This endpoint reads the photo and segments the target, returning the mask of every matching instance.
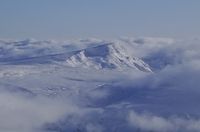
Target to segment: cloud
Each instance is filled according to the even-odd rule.
[[[39,96],[34,97],[30,97],[24,96],[21,92],[21,94],[12,93],[8,92],[2,92],[1,90],[0,97],[0,109],[1,107],[0,114],[0,130],[29,130],[41,127],[43,125],[48,122],[50,123],[55,122],[62,118],[72,114],[77,113],[81,114],[81,113],[78,107],[70,101],[68,100],[63,100],[56,98],[39,97]]]
[[[126,37],[122,37],[115,41],[120,44],[124,46],[130,54],[141,58],[151,66],[156,74],[143,74],[135,72],[130,72],[127,78],[128,81],[133,82],[132,86],[140,87],[153,88],[159,88],[165,86],[175,87],[179,89],[188,89],[195,90],[193,89],[199,90],[199,81],[198,81],[200,70],[199,68],[200,64],[200,44],[199,46],[200,41],[200,37],[183,39],[181,40],[177,40],[169,38],[156,38],[144,37],[138,38]]]
[[[94,125],[90,123],[86,126],[86,131],[89,132],[95,132],[93,131],[98,132],[102,132],[102,130],[103,130],[101,126],[97,125]]]
[[[194,119],[193,118],[189,119],[182,118],[174,116],[167,119],[163,117],[157,116],[150,113],[145,113],[139,114],[134,111],[131,111],[128,117],[128,121],[130,126],[134,128],[138,128],[144,131],[164,132],[179,132],[183,131],[187,132],[196,131],[200,131],[200,120]]]
[[[126,37],[121,37],[121,38],[113,40],[113,42],[117,43],[125,47],[128,53],[136,57],[138,57],[142,59],[146,62],[156,71],[156,70],[160,70],[164,68],[168,65],[174,65],[200,58],[199,50],[200,48],[199,41],[200,43],[200,37],[192,38],[188,38],[180,40],[176,39],[168,38],[160,38],[142,37],[138,38]]]
[[[175,41],[174,39],[170,38],[159,38],[143,37],[138,38],[126,37],[121,37],[120,39],[119,37],[118,43],[125,46],[130,53],[135,56],[141,58],[145,57],[152,53],[159,51],[164,48],[168,47],[168,46],[173,44]]]
[[[30,39],[22,40],[4,39],[0,39],[0,47],[1,45],[0,52],[0,61],[6,61],[20,59],[32,57],[34,57],[46,55],[58,54],[62,53],[69,52],[82,49],[96,45],[102,44],[105,42],[102,40],[96,39],[90,38],[92,39],[88,39],[82,40],[84,39],[74,40],[42,40]]]

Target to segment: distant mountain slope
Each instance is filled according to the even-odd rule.
[[[126,51],[124,48],[112,43],[110,43],[108,44],[101,45],[91,48],[90,48],[76,52],[66,59],[66,65],[70,66],[71,67],[82,67],[87,68],[104,69],[102,68],[111,69],[120,69],[133,68],[146,72],[152,72],[150,68],[147,63],[138,58],[130,56]]]

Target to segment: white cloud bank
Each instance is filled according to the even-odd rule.
[[[178,117],[172,117],[167,119],[163,117],[153,115],[149,113],[147,113],[139,114],[134,111],[131,111],[128,118],[129,124],[132,127],[140,129],[144,131],[162,132],[196,132],[200,131],[200,120],[195,119],[191,118],[192,119],[186,119]]]
[[[15,130],[13,131],[20,130],[29,130],[41,127],[46,123],[51,123],[55,122],[64,117],[66,117],[71,114],[77,113],[81,114],[81,112],[78,107],[71,103],[73,102],[68,100],[63,100],[55,98],[39,97],[38,96],[34,97],[24,97],[23,94],[19,93],[18,94],[14,93],[4,92],[1,91],[0,96],[0,131],[5,130]]]

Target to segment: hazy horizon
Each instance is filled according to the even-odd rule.
[[[73,39],[98,38],[102,39],[113,38],[118,38],[121,36],[138,37],[142,36],[157,37],[168,37],[178,39],[188,37],[195,37],[200,35],[200,29],[199,24],[200,20],[199,13],[199,9],[200,1],[195,0],[193,1],[175,1],[171,0],[165,1],[154,0],[148,1],[131,0],[123,1],[118,0],[116,1],[112,0],[108,1],[103,0],[101,1],[95,1],[89,0],[85,1],[69,0],[71,1],[61,0],[57,1],[51,0],[33,1],[35,0],[24,0],[16,1],[9,0],[5,1],[0,1],[0,30],[1,28],[0,38],[5,38],[24,39],[28,38],[43,39]]]

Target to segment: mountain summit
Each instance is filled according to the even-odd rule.
[[[103,68],[110,69],[122,69],[133,68],[146,72],[152,72],[150,68],[147,63],[138,58],[130,56],[123,47],[117,45],[112,43],[107,44],[101,45],[83,50],[77,51],[66,59],[66,65],[70,66],[71,67],[82,67],[86,68],[105,69]]]

